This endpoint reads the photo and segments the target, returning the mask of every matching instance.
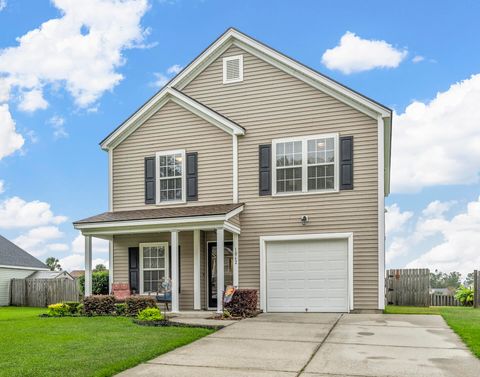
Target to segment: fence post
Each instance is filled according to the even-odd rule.
[[[479,304],[479,300],[478,283],[478,270],[474,270],[474,308],[478,308]]]

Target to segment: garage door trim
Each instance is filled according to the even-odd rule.
[[[348,296],[349,310],[353,310],[353,233],[349,232],[344,233],[330,233],[294,235],[283,235],[261,236],[260,239],[260,309],[267,313],[267,299],[266,295],[267,289],[267,268],[266,257],[267,243],[275,242],[288,241],[311,240],[325,240],[338,239],[347,240],[348,286]]]

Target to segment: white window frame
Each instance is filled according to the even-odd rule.
[[[155,180],[156,188],[156,205],[169,205],[173,204],[186,203],[186,154],[185,150],[175,150],[171,151],[164,151],[156,153],[156,167],[155,172],[156,176]],[[182,200],[162,201],[160,199],[160,156],[171,155],[176,154],[182,154],[182,174],[181,178],[182,186]],[[170,178],[173,179],[173,177]]]
[[[327,134],[322,134],[288,138],[276,139],[272,140],[272,151],[271,155],[272,175],[272,196],[285,196],[300,195],[319,194],[330,193],[339,191],[339,133],[329,133]],[[323,138],[334,138],[334,189],[316,190],[308,191],[308,140],[316,139],[320,139]],[[277,143],[294,142],[302,141],[302,191],[288,192],[277,192],[277,187],[276,180],[277,176],[276,155]]]
[[[144,279],[143,256],[143,251],[144,247],[156,247],[163,246],[165,249],[165,268],[164,266],[165,273],[164,277],[169,278],[169,242],[152,242],[150,243],[139,243],[139,268],[140,278],[139,276],[140,284],[140,294],[144,294]],[[155,269],[150,270],[162,270],[159,268]]]
[[[237,56],[233,56],[225,57],[223,59],[223,84],[227,84],[239,82],[243,81],[243,55],[235,55]],[[235,79],[232,79],[228,80],[227,77],[227,62],[232,60],[239,60],[239,78]]]

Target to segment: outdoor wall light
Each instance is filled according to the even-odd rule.
[[[304,225],[304,226],[308,223],[309,219],[307,215],[303,215],[300,220],[301,220],[302,225]]]

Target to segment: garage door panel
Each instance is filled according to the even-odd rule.
[[[267,243],[266,252],[267,311],[292,312],[304,311],[315,312],[343,312],[348,311],[348,283],[347,240],[310,240],[308,241],[288,241]]]

